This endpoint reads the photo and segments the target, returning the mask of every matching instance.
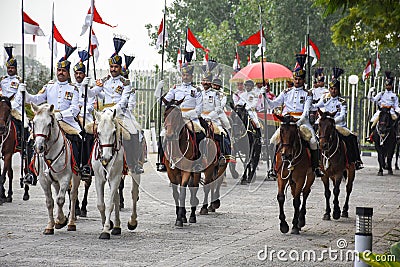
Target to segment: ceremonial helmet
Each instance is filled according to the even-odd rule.
[[[72,47],[68,45],[65,45],[65,55],[61,58],[57,64],[57,68],[65,68],[69,73],[71,62],[67,60],[70,55],[78,48],[76,47]]]
[[[78,51],[78,53],[80,60],[76,65],[75,63],[74,69],[73,67],[74,72],[80,71],[84,73],[86,73],[86,67],[83,62],[89,59],[89,53],[87,51],[83,50],[82,51]]]

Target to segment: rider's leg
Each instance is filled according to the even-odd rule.
[[[71,142],[72,146],[72,150],[73,154],[76,164],[77,165],[72,167],[78,172],[79,171],[79,167],[81,164],[80,151],[81,153],[81,144],[82,142],[80,136],[76,134],[65,134],[66,138]]]
[[[320,152],[319,154],[318,144],[315,136],[315,132],[313,131],[312,127],[309,127],[312,134],[312,136],[309,143],[310,147],[311,161],[312,165],[312,169],[317,177],[323,177],[324,175],[322,171],[320,170],[320,166],[319,162],[320,158]]]
[[[93,174],[92,169],[91,171],[89,160],[93,145],[94,141],[94,136],[95,135],[86,133],[85,139],[83,143],[84,148],[83,146],[82,164],[83,166],[81,170],[81,174],[83,178],[91,178],[91,177]]]

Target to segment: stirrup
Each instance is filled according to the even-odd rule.
[[[227,162],[226,158],[222,155],[219,157],[219,166],[222,166],[226,164]]]
[[[316,168],[314,171],[316,177],[323,177],[324,175],[324,173],[319,169],[321,168]]]
[[[135,174],[140,174],[144,173],[144,169],[139,165],[136,165],[134,169]]]
[[[34,187],[37,183],[37,177],[30,173],[27,173],[23,178],[23,183],[25,184],[34,185]]]
[[[268,171],[267,173],[269,179],[270,178],[273,177],[271,178],[276,178],[277,176],[276,172],[274,168],[272,168],[269,170]]]
[[[164,165],[166,164],[161,163],[157,163],[157,171],[162,172],[166,172],[167,170],[166,166]]]

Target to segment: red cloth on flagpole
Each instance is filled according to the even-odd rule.
[[[261,43],[261,39],[260,30],[259,31],[249,37],[249,38],[242,42],[237,45],[239,46],[256,45],[259,45]]]
[[[58,30],[55,24],[54,25],[54,39],[58,42],[66,45],[72,47],[62,36]]]
[[[199,48],[205,51],[207,50],[198,42],[198,41],[194,35],[191,31],[189,27],[188,29],[187,38],[190,43],[196,48]]]
[[[93,21],[95,22],[106,25],[113,28],[117,26],[113,26],[103,21],[97,10],[94,5],[93,10],[94,8]],[[89,8],[88,14],[90,14],[91,8]]]

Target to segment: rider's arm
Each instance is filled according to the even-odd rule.
[[[197,115],[197,117],[201,117],[200,116],[203,110],[203,98],[202,94],[200,90],[196,90],[196,96],[195,94],[196,100],[196,106],[195,110]]]
[[[343,101],[340,106],[340,109],[335,117],[335,123],[338,124],[343,123],[341,122],[346,122],[347,116],[347,103],[344,101]]]
[[[71,103],[69,108],[60,112],[62,116],[62,118],[72,117],[73,118],[77,117],[80,111],[79,106],[79,92],[77,88],[75,87],[74,91],[73,89],[73,94]]]
[[[41,104],[47,101],[47,85],[45,85],[42,90],[43,90],[43,93],[41,93],[34,95],[29,94],[26,90],[25,94],[25,102],[28,103],[33,103],[37,105]]]
[[[281,92],[278,97],[273,100],[271,100],[267,97],[265,100],[269,109],[273,109],[284,104],[284,96],[285,92]]]

